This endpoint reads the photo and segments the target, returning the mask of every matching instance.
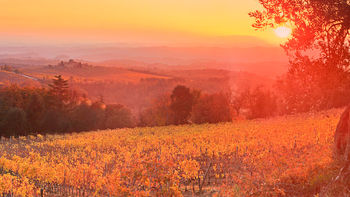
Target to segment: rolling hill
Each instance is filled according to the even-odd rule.
[[[18,74],[11,72],[1,70],[0,73],[0,85],[5,85],[16,84],[22,86],[40,86],[40,82],[34,79],[29,77],[22,74]]]
[[[196,68],[192,69],[157,69],[140,67],[135,68],[95,65],[91,63],[83,62],[76,60],[70,60],[65,62],[61,61],[56,64],[51,64],[43,66],[25,66],[19,67],[20,73],[8,72],[3,72],[0,81],[4,84],[13,83],[23,85],[28,84],[32,86],[40,86],[47,87],[47,84],[51,83],[51,79],[56,75],[62,75],[64,79],[68,80],[71,87],[80,93],[84,94],[94,101],[103,97],[105,102],[110,103],[116,103],[124,105],[131,109],[136,116],[144,109],[150,106],[159,97],[170,94],[175,86],[181,84],[196,89],[200,90],[204,93],[214,93],[231,91],[240,87],[249,88],[253,88],[260,86],[271,87],[275,80],[270,78],[246,72],[241,72],[219,69],[200,69]]]
[[[152,74],[141,72],[123,68],[112,67],[96,66],[71,60],[67,62],[60,62],[56,65],[52,65],[36,67],[27,67],[22,69],[23,72],[31,76],[42,79],[43,78],[52,78],[56,75],[61,75],[65,77],[71,79],[75,81],[87,82],[106,81],[110,81],[122,83],[127,83],[132,82],[136,83],[143,79],[151,78],[158,79],[167,79],[167,77],[162,75]]]

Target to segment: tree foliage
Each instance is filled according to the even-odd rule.
[[[264,118],[269,117],[276,114],[277,108],[277,101],[275,96],[269,90],[265,90],[260,87],[258,87],[248,95],[248,107],[250,111],[249,118],[251,119],[260,118]]]
[[[0,115],[2,118],[0,121],[0,136],[16,136],[32,134],[59,133],[75,132],[110,128],[133,127],[135,123],[130,110],[121,105],[107,105],[99,101],[93,102],[81,95],[73,91],[62,77],[59,76],[54,79],[52,84],[50,84],[48,89],[44,88],[39,88],[19,87],[15,85],[7,86],[0,88]]]
[[[24,111],[25,110],[15,107],[13,107],[8,110],[0,123],[0,129],[4,136],[16,136],[25,135],[28,133],[27,128],[28,130],[27,123],[26,115]]]
[[[286,50],[291,51],[295,51],[309,49],[311,48],[320,50],[320,56],[327,58],[328,61],[337,61],[333,63],[342,64],[344,60],[349,58],[349,45],[350,11],[350,6],[347,0],[263,0],[259,0],[260,4],[265,8],[261,11],[258,10],[249,14],[257,20],[252,26],[258,29],[270,27],[275,27],[279,25],[289,24],[294,30],[292,39],[291,39],[284,45]]]
[[[105,113],[106,114],[105,117],[106,117],[105,122],[105,127],[108,129],[120,128],[127,127],[132,127],[134,126],[134,122],[131,111],[123,106],[124,105],[117,104],[113,104],[111,105],[107,105]]]
[[[170,106],[171,100],[169,95],[163,95],[165,96],[161,96],[154,101],[151,106],[147,108],[140,113],[140,120],[139,125],[142,126],[164,126],[169,125],[173,123],[173,112],[170,108]]]
[[[170,108],[173,112],[174,118],[174,124],[182,124],[187,123],[191,114],[192,108],[194,104],[197,93],[192,93],[190,89],[187,87],[181,85],[177,85],[174,89],[171,95],[171,101]]]
[[[350,79],[349,75],[350,61],[350,2],[345,0],[258,0],[263,7],[263,10],[258,10],[250,13],[250,16],[255,18],[254,28],[259,29],[273,28],[279,26],[290,26],[293,30],[292,37],[282,46],[290,57],[290,67],[286,76],[279,85],[280,89],[283,93],[288,112],[301,111],[307,111],[313,109],[322,109],[344,105],[349,102],[350,94]]]
[[[201,96],[193,107],[192,114],[192,118],[191,118],[194,123],[211,123],[228,122],[232,120],[232,116],[230,108],[230,99],[227,94],[226,96],[224,93],[216,93],[218,94],[207,95],[203,95]]]
[[[63,79],[61,75],[58,75],[52,80],[52,84],[49,84],[50,89],[49,93],[50,91],[51,96],[55,99],[56,103],[57,104],[62,105],[69,100],[69,90],[68,81]]]

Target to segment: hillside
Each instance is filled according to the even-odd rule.
[[[18,74],[11,72],[0,70],[0,85],[5,85],[16,84],[22,86],[39,86],[40,84],[37,80],[33,80],[33,78],[20,74]]]
[[[245,43],[244,38],[236,37],[233,44],[230,42],[231,38],[221,40],[219,45],[201,45],[169,46],[125,46],[115,43],[89,45],[55,46],[10,47],[0,46],[0,51],[5,51],[0,54],[0,64],[7,64],[25,67],[37,65],[42,66],[50,64],[57,64],[61,60],[66,61],[70,59],[78,59],[88,61],[95,65],[123,68],[140,68],[144,69],[155,68],[165,70],[182,69],[222,69],[234,71],[242,71],[272,77],[278,76],[287,71],[288,59],[282,48],[275,46],[271,46],[266,43],[262,45],[239,44],[241,42]],[[257,42],[253,38],[249,38],[248,42]]]
[[[47,87],[55,75],[62,75],[65,80],[66,78],[72,88],[82,94],[84,94],[93,100],[97,100],[103,97],[106,103],[116,103],[124,105],[130,109],[136,116],[143,110],[151,105],[160,97],[170,94],[174,87],[180,84],[196,89],[200,90],[204,93],[214,93],[230,91],[241,88],[254,88],[258,86],[273,87],[274,79],[246,72],[241,72],[219,69],[168,69],[144,68],[140,67],[136,68],[131,66],[127,67],[112,67],[99,65],[77,60],[69,60],[43,66],[39,66],[13,67],[19,69],[21,73],[8,72],[4,73],[5,77],[0,77],[0,82],[4,84],[14,83],[22,85],[29,84],[33,86],[40,86]]]
[[[223,79],[223,78],[229,80],[230,87],[236,87],[234,86],[242,87],[246,87],[253,88],[259,86],[264,86],[268,87],[272,86],[275,82],[273,78],[263,76],[247,72],[232,71],[228,70],[220,69],[176,69],[165,72],[167,75],[175,77],[182,78],[194,81],[201,81]],[[206,89],[204,87],[199,89]]]
[[[245,121],[212,125],[192,125],[96,131],[63,135],[31,136],[8,140],[2,139],[0,149],[0,166],[3,170],[0,180],[16,189],[11,189],[0,187],[0,192],[7,193],[11,191],[20,192],[29,196],[33,195],[41,188],[44,194],[51,195],[89,196],[93,195],[104,196],[136,195],[141,196],[158,195],[191,196],[195,194],[235,196],[313,196],[320,193],[322,188],[329,182],[336,172],[332,154],[333,134],[342,109],[334,109],[328,111],[273,118],[274,119]]]
[[[150,74],[129,70],[130,69],[111,67],[97,66],[86,63],[84,63],[77,61],[71,60],[67,62],[62,61],[55,65],[42,66],[38,67],[32,67],[24,68],[23,71],[29,75],[33,76],[37,78],[51,78],[56,75],[61,75],[77,82],[85,82],[108,81],[127,83],[132,82],[136,83],[143,79],[152,78],[167,79],[167,77],[165,76]]]

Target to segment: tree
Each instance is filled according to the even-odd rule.
[[[35,91],[34,89],[28,99],[28,101],[25,107],[25,110],[29,125],[29,131],[34,132],[38,132],[40,129],[40,121],[42,120],[44,112],[45,112],[45,105],[43,97],[44,91],[40,91],[36,92]]]
[[[71,132],[72,130],[71,120],[70,119],[67,113],[60,110],[54,109],[50,109],[46,111],[45,112],[41,121],[41,128],[42,128],[41,132],[46,133],[64,133]]]
[[[74,131],[86,131],[96,129],[97,124],[99,120],[98,121],[97,114],[95,112],[87,102],[84,102],[79,105],[75,107],[71,114],[72,127]]]
[[[285,103],[293,103],[293,110],[298,110],[296,106],[304,109],[320,109],[339,106],[349,103],[350,93],[349,89],[350,85],[349,68],[350,70],[350,50],[349,46],[350,42],[350,5],[349,0],[260,0],[259,1],[265,9],[249,13],[256,20],[252,27],[259,29],[273,28],[277,26],[289,26],[294,29],[291,38],[282,46],[290,57],[290,68],[284,83],[286,85],[282,89],[290,91],[284,94],[287,95]],[[290,93],[292,87],[297,88],[299,95]],[[308,107],[305,103],[309,103]]]
[[[350,6],[349,1],[347,0],[284,0],[259,0],[260,4],[264,7],[263,11],[250,12],[250,16],[254,17],[256,21],[253,27],[260,29],[288,24],[294,28],[293,36],[283,47],[289,52],[295,51],[296,52],[307,49],[317,49],[321,58],[325,59],[325,63],[332,63],[335,67],[340,66],[344,66],[348,67],[349,51]]]
[[[100,99],[100,101],[93,102],[90,107],[90,109],[94,115],[95,117],[94,123],[95,121],[94,129],[103,129],[105,128],[104,123],[105,119],[105,115],[106,105],[103,101],[103,99]]]
[[[241,114],[241,110],[245,107],[247,107],[249,97],[250,93],[250,92],[249,88],[245,88],[247,89],[237,90],[233,96],[232,94],[231,105],[235,112],[235,114],[238,118]]]
[[[1,135],[4,136],[14,136],[27,135],[27,121],[25,112],[22,109],[15,107],[9,109],[0,124]]]
[[[23,108],[25,104],[25,100],[24,95],[26,95],[24,89],[16,85],[11,85],[0,89],[0,97],[1,101],[0,105],[1,107],[1,111],[6,111],[10,108],[12,107]]]
[[[193,107],[192,112],[192,116],[191,118],[194,123],[210,123],[227,122],[232,120],[229,97],[226,95],[222,93],[217,93],[219,94],[206,95],[202,95]]]
[[[173,113],[169,106],[170,106],[170,97],[167,95],[163,95],[165,96],[161,96],[155,100],[155,101],[152,105],[141,112],[140,115],[139,125],[142,126],[163,126],[171,124],[173,122],[172,117],[173,119]]]
[[[184,86],[180,85],[179,85],[174,88],[174,89],[171,96],[171,100],[170,109],[172,110],[174,117],[174,124],[182,124],[187,123],[190,116],[191,115],[192,107],[195,101],[195,95],[191,93],[190,89]]]
[[[105,116],[106,116],[105,122],[105,126],[107,129],[111,129],[128,127],[132,127],[134,126],[134,122],[131,111],[122,105],[118,104],[113,104],[111,105],[107,105],[106,108],[106,112]]]
[[[63,79],[61,75],[57,75],[52,81],[52,84],[49,84],[50,89],[49,91],[52,97],[53,105],[55,105],[59,108],[62,108],[65,103],[68,102],[69,98],[69,90],[68,81]]]
[[[250,93],[249,98],[249,102],[248,106],[250,111],[250,115],[249,118],[252,119],[261,118],[265,118],[273,115],[276,114],[277,110],[276,98],[269,90],[265,90],[261,87],[257,87],[255,90]]]

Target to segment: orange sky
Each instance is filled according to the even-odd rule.
[[[0,0],[0,30],[1,42],[11,41],[24,42],[114,42],[167,43],[175,42],[184,43],[194,41],[202,42],[210,37],[244,35],[256,37],[273,44],[279,44],[282,40],[274,35],[272,30],[263,32],[255,31],[251,26],[253,20],[247,15],[249,11],[260,8],[257,0],[8,0]]]

